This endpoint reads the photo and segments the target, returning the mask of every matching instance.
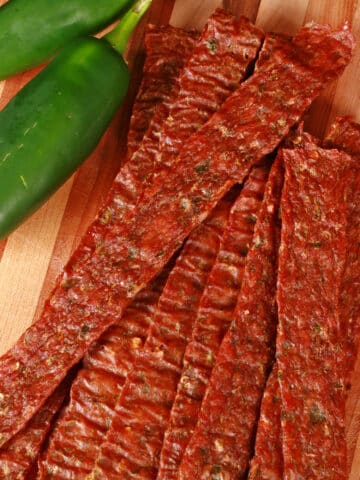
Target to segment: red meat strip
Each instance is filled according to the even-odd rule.
[[[16,435],[6,444],[0,450],[0,478],[8,480],[25,480],[33,465],[36,461],[41,447],[51,426],[52,419],[61,407],[68,389],[68,384],[64,380],[60,385],[48,399],[39,411],[30,421],[26,427]]]
[[[252,460],[248,480],[283,480],[282,434],[281,429],[281,401],[278,378],[277,366],[275,364],[268,380],[262,401],[260,417],[257,428],[255,448],[255,454]]]
[[[148,287],[141,291],[125,311],[119,323],[111,327],[93,346],[83,360],[83,365],[72,385],[70,402],[57,422],[56,428],[50,438],[49,446],[40,463],[39,470],[39,478],[48,478],[52,476],[59,478],[70,478],[83,479],[92,469],[101,444],[104,440],[113,418],[116,402],[126,377],[134,362],[138,352],[143,346],[164,284],[169,270],[165,269],[162,274],[150,283]]]
[[[358,239],[360,228],[360,177],[358,164],[360,164],[360,125],[354,122],[348,117],[342,117],[337,119],[331,128],[328,136],[325,141],[326,145],[341,149],[353,156],[356,162],[357,168],[354,168],[352,178],[352,185],[353,193],[349,197],[348,206],[347,253],[346,263],[344,275],[341,299],[341,303],[344,317],[347,321],[348,325],[344,337],[344,345],[342,346],[341,353],[343,357],[344,375],[344,387],[349,390],[351,383],[351,376],[355,363],[359,348],[360,310],[360,293],[359,289],[360,279],[360,245]],[[357,435],[351,435],[351,426],[348,432],[348,451],[348,460],[350,459],[355,447]]]
[[[348,115],[343,117],[338,117],[335,121],[331,126],[327,136],[324,141],[324,145],[328,147],[341,149],[347,152],[348,154],[356,156],[360,156],[360,124],[355,122]]]
[[[276,283],[277,255],[280,231],[279,211],[280,197],[283,180],[281,158],[278,156],[271,170],[255,228],[253,242],[247,256],[242,286],[234,314],[234,319],[220,347],[199,415],[198,422],[184,455],[179,472],[179,479],[199,479],[222,478],[238,480],[246,477],[252,450],[252,442],[254,435],[264,388],[274,355],[274,347],[277,319],[275,299]]]
[[[219,8],[209,21],[202,36],[201,42],[197,45],[179,82],[180,92],[176,101],[167,103],[171,113],[182,109],[181,128],[176,131],[173,126],[167,131],[173,141],[177,141],[177,136],[181,135],[182,141],[204,122],[230,93],[244,76],[250,61],[254,59],[260,46],[262,35],[248,20],[242,19],[238,22]],[[115,379],[116,369],[113,365],[110,377],[105,379],[101,370],[108,369],[105,363],[100,369],[98,363],[92,364],[91,359],[102,348],[101,343],[92,350],[86,361],[87,369],[79,374],[79,381],[76,381],[72,390],[72,400],[65,416],[61,420],[46,460],[45,472],[69,468],[76,469],[76,478],[86,475],[89,468],[91,469],[96,447],[100,445],[106,431],[106,426],[99,419],[105,416],[107,424],[111,423],[111,415],[103,412],[112,412],[117,396],[123,383]],[[111,347],[106,348],[106,354],[120,358],[128,356],[128,342],[120,342],[120,337],[130,338],[134,328],[126,317],[121,319],[121,328],[117,327],[119,342],[111,341]],[[198,88],[199,83],[206,83],[202,94],[192,101],[191,110],[183,108]],[[153,138],[146,134],[144,141],[146,148],[142,146],[135,156],[144,155],[150,150],[149,143]],[[216,55],[208,48],[211,41],[216,43],[218,50]],[[222,63],[232,63],[224,73]],[[81,431],[81,444],[76,441],[78,431]],[[125,370],[121,364],[120,376],[124,375]],[[91,408],[91,403],[97,408]],[[155,115],[156,122],[159,115]],[[234,54],[234,46],[237,50]],[[105,400],[101,401],[103,395]]]
[[[215,111],[230,93],[237,88],[239,84],[246,76],[259,51],[263,38],[263,32],[252,24],[247,18],[242,17],[236,22],[233,16],[221,9],[217,9],[206,26],[200,42],[196,48],[196,53],[187,64],[181,77],[181,90],[176,102],[170,107],[169,115],[161,129],[160,136],[160,145],[159,168],[163,169],[171,164],[181,150],[183,143],[192,133],[196,132]]]
[[[348,200],[347,254],[345,270],[343,280],[341,303],[343,310],[343,314],[347,337],[345,341],[347,346],[341,350],[348,353],[344,358],[344,364],[345,374],[347,378],[346,383],[350,385],[350,378],[355,362],[359,347],[360,337],[360,289],[358,288],[360,280],[360,245],[358,241],[360,226],[360,181],[358,164],[360,159],[360,124],[354,122],[348,117],[338,117],[331,127],[328,135],[325,140],[325,144],[330,147],[334,147],[343,150],[354,158],[355,162],[350,186],[351,190]]]
[[[198,37],[198,33],[190,32],[168,25],[162,26],[148,25],[145,37],[146,57],[144,65],[142,80],[133,108],[128,137],[127,155],[130,159],[139,146],[149,126],[158,105],[171,99],[175,81],[176,81]]]
[[[286,174],[281,206],[282,216],[282,231],[279,264],[278,292],[279,324],[277,343],[278,375],[282,401],[282,425],[285,480],[296,478],[346,479],[346,446],[344,424],[346,394],[344,386],[343,345],[348,323],[342,301],[343,290],[346,279],[346,268],[349,205],[352,201],[354,168],[357,164],[347,154],[334,150],[324,150],[305,138],[302,148],[283,151]]]
[[[130,143],[128,150],[133,149],[141,140],[146,130],[157,105],[169,97],[176,78],[182,68],[188,52],[194,44],[197,36],[194,32],[189,32],[169,26],[163,27],[157,27],[150,25],[148,29],[145,38],[147,54],[143,72],[142,82],[134,105],[129,134]],[[0,451],[0,472],[10,480],[14,478],[26,478],[27,473],[36,459],[50,426],[52,418],[60,407],[67,388],[62,385],[48,400],[42,408],[22,431]],[[109,380],[106,376],[106,372],[97,385],[96,394],[89,399],[89,391],[95,387],[93,378],[101,377],[99,371],[103,359],[101,357],[96,364],[97,373],[86,369],[81,373],[75,385],[81,385],[85,392],[77,392],[83,402],[87,392],[89,402],[83,410],[91,418],[91,409],[95,403],[100,411],[100,402],[108,392]],[[73,443],[72,458],[75,461],[75,453],[78,449],[79,441],[79,418],[68,420],[65,428]],[[85,452],[90,450],[94,459],[94,446],[90,440],[91,435],[82,445],[82,458],[86,457]],[[98,425],[89,423],[81,426],[82,439],[86,440],[85,431],[88,435]],[[120,336],[115,326],[103,341],[110,343]],[[141,291],[135,305],[141,304],[146,294]],[[147,293],[150,301],[152,289]],[[115,403],[114,394],[114,389],[111,397]],[[100,352],[104,353],[105,345]],[[124,318],[129,316],[126,311]],[[134,307],[127,310],[134,310]]]
[[[220,249],[201,301],[193,331],[191,342],[187,345],[184,357],[184,365],[175,400],[171,413],[170,422],[165,434],[161,455],[160,468],[157,479],[178,480],[178,470],[182,457],[195,426],[203,397],[221,341],[233,317],[233,313],[241,286],[246,256],[251,241],[259,207],[261,203],[268,174],[268,167],[256,167],[252,171],[230,212],[229,220],[222,239]]]
[[[312,24],[299,31],[292,41],[279,41],[282,46],[244,83],[226,100],[221,108],[186,144],[164,177],[151,188],[152,193],[130,217],[123,216],[122,202],[113,189],[108,205],[113,204],[111,214],[102,217],[103,229],[99,227],[95,252],[91,253],[87,235],[72,257],[38,321],[29,328],[18,341],[0,360],[0,446],[9,440],[34,415],[71,368],[107,328],[119,320],[125,307],[144,286],[161,270],[192,230],[203,221],[219,200],[233,184],[243,181],[253,165],[276,147],[327,83],[340,75],[351,58],[354,41],[348,29],[334,30],[327,26]],[[112,219],[111,228],[105,228],[107,218]]]
[[[221,202],[206,222],[191,234],[169,278],[160,298],[153,325],[143,351],[139,356],[128,376],[118,402],[112,425],[102,446],[93,474],[93,478],[133,478],[133,474],[138,478],[154,479],[156,476],[164,431],[169,417],[181,371],[183,357],[186,345],[190,339],[194,320],[208,277],[217,255],[221,237],[226,224],[231,204],[228,199]]]
[[[158,138],[165,138],[169,145],[184,142],[209,119],[235,87],[243,80],[249,66],[255,58],[260,47],[262,36],[262,32],[245,19],[236,22],[233,16],[218,8],[207,22],[199,42],[197,43],[182,75],[181,75],[171,98],[158,109],[144,138],[141,146],[117,177],[107,202],[101,211],[97,222],[93,224],[80,247],[80,253],[84,259],[96,248],[101,245],[107,232],[113,233],[114,226],[120,232],[128,227],[123,218],[133,212],[147,185],[151,182],[155,167],[160,170],[164,165]],[[176,152],[172,151],[166,157],[167,164],[176,159]],[[216,52],[209,47],[215,42],[217,46]],[[175,114],[178,123],[170,123]],[[163,123],[166,118],[166,128],[163,134]],[[183,105],[192,105],[186,111]],[[225,71],[224,64],[230,65]]]

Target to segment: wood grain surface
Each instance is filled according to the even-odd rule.
[[[72,178],[35,214],[5,241],[0,242],[0,354],[4,353],[39,315],[45,300],[53,288],[56,279],[87,226],[93,218],[123,160],[126,146],[125,142],[131,106],[139,80],[143,58],[143,39],[144,27],[147,22],[158,23],[170,23],[176,26],[201,28],[208,17],[217,6],[222,6],[237,15],[245,14],[264,29],[292,34],[302,25],[310,21],[325,22],[337,27],[347,20],[358,41],[354,59],[338,82],[330,86],[314,104],[306,115],[306,127],[321,138],[335,116],[341,114],[351,115],[360,123],[360,0],[154,0],[145,20],[139,26],[128,47],[126,56],[133,74],[131,88],[125,103],[117,115],[95,151]],[[347,435],[349,450],[350,480],[360,480],[360,357],[354,375],[353,385],[347,404]],[[12,97],[39,69],[0,82],[0,111]]]

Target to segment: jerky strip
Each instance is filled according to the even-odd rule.
[[[234,183],[243,181],[253,165],[278,145],[306,108],[328,82],[339,75],[350,60],[354,39],[347,29],[333,31],[330,27],[313,24],[300,30],[291,42],[282,41],[284,47],[262,64],[261,68],[230,97],[206,125],[189,140],[162,181],[152,187],[152,196],[140,205],[132,218],[123,219],[121,205],[115,201],[116,195],[112,197],[114,209],[111,218],[123,224],[121,235],[112,223],[112,229],[98,230],[98,245],[94,254],[86,249],[86,239],[72,257],[38,321],[33,324],[0,360],[0,446],[21,429],[26,421],[33,416],[66,374],[108,327],[119,320],[125,307],[144,285],[160,271],[190,232],[201,223],[221,197]],[[51,357],[51,366],[44,364]]]
[[[360,245],[358,240],[360,228],[360,182],[359,171],[360,149],[360,124],[353,121],[348,117],[338,117],[331,127],[325,142],[327,146],[341,149],[356,159],[351,180],[349,196],[347,200],[348,204],[347,254],[345,271],[343,277],[342,295],[341,299],[343,311],[344,326],[347,337],[346,342],[348,354],[344,360],[344,367],[349,378],[354,366],[359,346],[360,336],[360,291],[358,287],[360,280]]]
[[[200,303],[193,331],[191,342],[187,345],[184,357],[184,365],[175,400],[172,409],[169,425],[166,431],[161,453],[160,470],[156,479],[177,480],[178,476],[178,470],[182,457],[196,424],[203,397],[221,341],[233,317],[233,313],[241,285],[247,252],[251,242],[258,211],[263,195],[268,172],[268,167],[258,167],[253,169],[242,190],[231,210],[227,226],[223,235],[219,252]]]
[[[325,137],[324,146],[332,148],[338,148],[346,151],[349,155],[360,156],[360,124],[355,122],[348,116],[336,118],[335,122],[331,126],[327,136]]]
[[[190,339],[193,324],[203,291],[217,254],[222,233],[226,225],[231,203],[228,199],[221,202],[206,222],[193,232],[186,243],[162,293],[151,329],[143,351],[139,356],[127,378],[116,408],[116,414],[96,464],[92,478],[130,478],[136,474],[137,478],[155,479],[157,473],[160,452],[164,433],[180,376],[183,357],[186,345]]]
[[[348,206],[348,217],[346,237],[347,241],[347,255],[341,295],[341,305],[343,317],[345,324],[345,333],[341,350],[341,354],[343,358],[344,376],[344,387],[348,391],[351,384],[351,376],[359,350],[360,332],[360,292],[359,288],[360,280],[360,245],[358,240],[360,228],[360,173],[359,169],[360,163],[360,125],[354,122],[348,117],[340,117],[334,122],[325,141],[328,146],[342,149],[354,157],[356,164],[353,170],[350,187],[352,191],[347,200]],[[348,458],[351,460],[358,434],[352,435],[353,422],[348,428]]]
[[[275,364],[267,382],[261,406],[261,412],[257,428],[255,448],[255,454],[252,460],[248,480],[283,480],[282,434],[281,429],[281,400],[278,379],[277,365]]]
[[[182,129],[171,131],[172,140],[176,141],[178,135],[183,140],[213,113],[213,109],[217,109],[222,101],[244,76],[250,61],[254,59],[261,42],[262,33],[248,21],[244,19],[239,23],[235,22],[232,16],[219,9],[210,19],[199,43],[192,55],[184,74],[179,79],[180,93],[169,112],[176,111],[185,103],[189,103],[189,98],[197,91],[199,83],[207,82],[207,86],[203,89],[202,94],[192,101],[192,108],[196,109],[195,122],[193,113],[185,110]],[[67,441],[63,429],[57,433],[61,435],[61,441],[66,447],[66,458],[71,456],[71,462],[61,462],[60,444],[57,449],[51,448],[56,459],[57,471],[61,468],[60,463],[65,467],[65,463],[72,464],[76,469],[78,465],[77,456],[71,450],[75,441],[75,432],[66,426],[65,430],[69,437]],[[89,374],[92,380],[91,384],[96,385],[97,381],[102,382],[97,372],[92,372],[88,370],[85,377],[80,383],[73,395],[72,410],[77,409],[76,401],[79,396],[79,388],[86,380],[86,388],[88,391]],[[69,410],[61,423],[75,425],[77,430],[85,428],[79,419],[72,418]],[[146,155],[152,137],[148,134],[143,141],[147,147],[142,146],[134,158],[142,154]],[[86,460],[83,451],[84,447],[80,446],[81,450],[82,463],[81,467],[84,474],[91,462]],[[89,453],[93,453],[94,442],[87,442],[83,431],[81,438]],[[214,40],[215,36],[219,51],[216,55],[208,49],[210,40]],[[105,403],[109,409],[109,401],[115,401],[116,397],[111,395],[110,391],[117,387],[107,385],[109,399]],[[226,72],[222,72],[224,62],[232,61]],[[102,435],[98,431],[95,438],[97,444],[101,441]],[[95,427],[99,423],[97,414],[91,424]],[[87,408],[87,415],[88,424],[91,419],[91,409]],[[101,394],[101,388],[93,398],[100,398]],[[90,393],[87,392],[87,402],[90,403]],[[114,384],[117,380],[113,377],[109,383]],[[48,458],[48,469],[52,467]],[[102,426],[103,434],[107,431]],[[121,351],[121,343],[119,349],[118,356]],[[92,430],[91,437],[96,433]],[[233,40],[230,46],[229,39]],[[107,418],[108,424],[111,419]],[[236,47],[236,53],[233,52]],[[146,163],[145,159],[142,164]]]
[[[163,170],[166,164],[171,164],[176,158],[177,150],[169,147],[175,144],[180,145],[203,125],[244,78],[249,66],[256,56],[261,44],[262,32],[245,19],[236,22],[234,17],[218,8],[209,19],[200,39],[197,43],[176,87],[177,98],[173,96],[156,113],[140,148],[117,177],[110,199],[99,215],[99,220],[83,241],[85,250],[92,250],[103,243],[107,231],[114,235],[114,228],[119,233],[125,228],[124,216],[133,210],[144,193],[144,188],[151,182],[155,170]],[[208,47],[214,42],[218,45],[215,50]],[[166,149],[162,158],[162,146]],[[227,62],[228,68],[223,70]],[[161,145],[158,138],[162,138]]]
[[[234,314],[234,319],[220,347],[216,361],[201,408],[197,425],[183,457],[179,472],[179,479],[204,478],[214,477],[238,480],[246,478],[252,451],[252,442],[254,435],[264,388],[274,354],[277,319],[275,299],[277,262],[277,255],[280,231],[279,210],[280,197],[283,179],[281,159],[279,154],[272,167],[255,228],[252,245],[247,256],[242,286]]]
[[[148,25],[145,36],[146,57],[143,70],[142,80],[133,108],[128,137],[127,154],[129,160],[138,148],[149,126],[158,105],[171,99],[175,81],[176,81],[193,46],[199,35],[194,32],[189,32],[169,25],[163,26]]]
[[[25,480],[34,463],[37,459],[40,450],[50,428],[53,417],[59,410],[64,400],[68,387],[67,382],[62,382],[34,417],[30,421],[26,427],[16,435],[6,444],[0,450],[0,478],[8,480]]]
[[[92,347],[83,360],[83,365],[72,385],[70,402],[59,419],[55,430],[50,438],[49,447],[40,464],[40,473],[39,478],[46,478],[50,475],[55,475],[62,478],[75,478],[79,480],[85,477],[93,468],[97,454],[114,417],[116,403],[127,375],[133,365],[138,352],[142,348],[148,333],[160,295],[168,274],[167,268],[150,285],[140,292],[132,303],[127,307],[120,322],[109,329]]]
[[[242,17],[236,22],[233,16],[218,8],[212,16],[206,26],[200,41],[196,47],[197,55],[192,57],[182,73],[181,80],[181,89],[177,100],[171,108],[167,119],[164,123],[160,133],[160,169],[172,163],[181,150],[184,141],[202,126],[220,106],[230,92],[234,91],[245,77],[260,48],[263,38],[263,32],[252,24],[247,18]]]
[[[344,371],[341,359],[344,334],[344,320],[341,300],[343,275],[347,253],[346,242],[348,206],[347,201],[354,163],[347,154],[334,150],[324,150],[310,141],[305,141],[302,148],[283,151],[286,173],[281,205],[282,215],[282,229],[277,300],[279,311],[279,326],[277,342],[278,373],[283,409],[281,418],[283,439],[284,469],[284,480],[296,478],[346,479],[346,447],[344,425],[345,410]]]
[[[134,105],[129,134],[129,139],[134,143],[128,147],[133,149],[141,139],[147,128],[156,107],[163,99],[168,99],[175,80],[184,64],[184,48],[189,49],[198,35],[169,26],[163,27],[149,26],[145,38],[147,55],[144,67],[142,83]],[[36,458],[49,429],[52,415],[53,417],[62,403],[60,399],[65,396],[65,387],[54,393],[30,422],[0,453],[0,471],[9,478],[25,478],[28,470]],[[73,395],[88,403],[84,411],[89,419],[96,403],[97,409],[96,413],[100,412],[107,400],[111,404],[109,397],[115,402],[114,394],[118,387],[118,382],[112,379],[115,388],[109,389],[110,379],[101,375],[101,358],[96,366],[97,372],[87,369],[79,374],[79,380],[73,384],[73,388],[86,389]],[[90,439],[96,437],[93,430],[97,428],[97,423],[88,422],[79,426],[79,418],[82,412],[76,411],[75,418],[69,418],[69,411],[74,406],[72,402],[61,422],[66,422],[66,434],[72,443],[71,457],[74,461],[79,447],[80,429],[83,442],[81,452],[82,458],[86,457],[86,452],[90,452],[90,458],[94,458],[94,446]],[[113,331],[106,336],[105,342],[112,342],[122,334],[114,327]],[[96,394],[86,396],[92,387]],[[94,387],[95,381],[98,382],[96,390]],[[105,418],[98,415],[95,419]],[[138,294],[144,299],[144,293]],[[109,412],[105,417],[109,421]],[[103,441],[101,435],[99,441]]]

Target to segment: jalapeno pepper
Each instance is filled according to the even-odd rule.
[[[77,39],[62,50],[57,57],[16,95],[0,114],[0,238],[4,237],[37,208],[64,182],[94,149],[126,94],[129,82],[129,72],[126,64],[119,53],[123,51],[127,38],[150,4],[152,0],[139,0],[124,17],[119,26],[105,39],[85,38]]]
[[[134,3],[135,0],[23,0],[11,0],[0,8],[0,80],[28,69],[43,62],[74,38],[91,34],[100,30],[120,16],[124,10]]]

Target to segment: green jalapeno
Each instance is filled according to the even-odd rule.
[[[119,17],[127,9],[133,4],[135,0],[11,0],[0,8],[0,80],[42,63],[73,39],[97,32]]]
[[[58,56],[14,97],[0,114],[0,238],[4,237],[42,204],[66,180],[94,149],[126,94],[129,82],[129,71],[121,55],[129,35],[150,4],[152,0],[140,0],[125,15],[119,26],[105,39],[87,38],[77,39],[63,49]]]

